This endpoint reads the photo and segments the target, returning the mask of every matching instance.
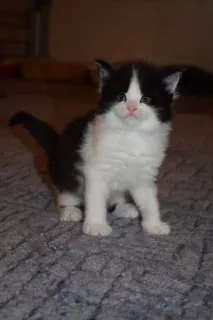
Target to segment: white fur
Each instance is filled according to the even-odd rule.
[[[121,204],[118,204],[116,207],[115,212],[114,210],[113,214],[118,217],[125,218],[133,219],[138,217],[139,213],[135,206],[133,204],[129,203],[125,203]]]
[[[180,78],[182,74],[182,72],[177,72],[175,73],[174,73],[170,75],[164,79],[164,82],[169,93],[174,94],[175,94],[176,89],[179,82]]]
[[[106,214],[106,204],[111,193],[119,191],[122,192],[128,191],[131,193],[143,215],[143,228],[150,233],[157,234],[169,234],[169,226],[161,221],[157,196],[157,192],[154,181],[165,155],[165,151],[168,143],[168,135],[170,131],[170,125],[160,123],[155,112],[151,107],[140,103],[141,94],[136,74],[134,74],[126,97],[137,102],[138,107],[136,118],[128,119],[125,103],[120,103],[116,105],[103,117],[100,129],[97,146],[94,153],[92,141],[92,125],[85,136],[85,144],[81,151],[85,162],[84,172],[86,180],[86,192],[85,196],[86,214],[83,230],[85,233],[93,235],[106,235],[111,232],[111,228],[108,224]]]
[[[67,192],[62,192],[64,193],[59,193],[57,199],[57,204],[59,209],[60,219],[62,221],[80,221],[82,218],[82,213],[80,209],[75,206],[78,206],[79,204],[79,199],[75,196]]]
[[[122,204],[125,204],[127,199],[125,198],[127,198],[125,193],[123,192],[117,191],[116,193],[115,191],[113,192],[109,195],[108,201],[108,205],[111,206]]]
[[[148,131],[152,131],[157,129],[161,127],[161,125],[155,113],[152,108],[143,103],[140,103],[140,100],[143,95],[140,90],[138,82],[137,75],[136,71],[134,71],[132,79],[127,93],[126,94],[127,100],[132,100],[136,102],[137,106],[137,110],[135,113],[135,118],[128,116],[128,111],[126,107],[126,103],[124,102],[114,105],[113,109],[107,114],[105,119],[109,126],[113,129],[129,130],[133,127],[138,130],[142,129],[143,132]]]
[[[70,221],[77,222],[81,220],[82,218],[82,213],[80,209],[76,207],[62,207],[58,210],[60,210],[60,220],[63,221]]]
[[[78,197],[77,197],[73,195],[68,192],[61,192],[63,193],[58,193],[57,202],[58,206],[66,207],[70,207],[79,205],[79,201]]]
[[[114,215],[118,217],[129,218],[134,218],[138,217],[139,213],[135,206],[133,204],[129,203],[126,202],[126,195],[122,192],[117,191],[112,193],[109,198],[109,205],[116,205],[116,207],[114,211],[113,212]]]

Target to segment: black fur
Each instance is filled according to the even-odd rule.
[[[119,94],[127,92],[133,72],[133,65],[137,72],[142,93],[150,99],[149,104],[156,109],[160,121],[166,122],[171,120],[172,112],[171,106],[173,97],[166,89],[163,79],[172,74],[179,71],[184,71],[178,87],[178,91],[180,95],[191,94],[213,94],[213,75],[196,67],[184,66],[180,66],[156,67],[150,64],[143,62],[136,62],[128,63],[115,70],[107,63],[100,60],[96,60],[99,72],[99,78],[101,93],[98,105],[94,112],[89,113],[85,116],[75,120],[68,124],[65,129],[60,135],[46,123],[25,112],[20,112],[16,114],[10,119],[9,124],[11,126],[22,124],[46,151],[48,155],[49,171],[53,182],[57,187],[59,191],[68,191],[83,196],[84,182],[84,177],[80,168],[83,160],[79,151],[84,139],[84,135],[87,129],[89,124],[94,118],[96,114],[100,114],[104,115],[117,101]]]
[[[130,81],[132,75],[133,67],[137,70],[141,89],[144,95],[150,97],[150,105],[157,109],[157,113],[161,121],[164,122],[170,121],[174,110],[171,108],[172,96],[165,90],[165,86],[163,84],[163,79],[176,72],[181,72],[182,74],[177,89],[177,93],[181,96],[202,96],[213,95],[213,74],[205,70],[195,66],[185,65],[173,65],[162,67],[157,67],[149,63],[142,61],[135,61],[125,64],[121,67],[115,70],[111,69],[109,64],[100,60],[95,60],[98,65],[100,83],[101,81],[102,94],[99,103],[98,113],[102,114],[108,111],[108,110],[113,104],[117,102],[118,93],[124,93],[127,91]]]
[[[143,62],[134,62],[126,64],[117,70],[109,71],[109,68],[107,69],[109,73],[102,85],[102,94],[99,103],[98,113],[102,114],[108,111],[117,100],[119,93],[126,93],[128,89],[133,73],[134,68],[136,70],[139,79],[141,91],[144,95],[148,97],[150,101],[149,105],[157,109],[157,113],[161,121],[166,122],[170,120],[172,115],[171,109],[172,95],[168,93],[163,82],[164,78],[170,74],[174,73],[174,70],[164,72],[164,69],[157,68],[153,65]]]
[[[78,191],[83,194],[83,190],[77,190],[81,189],[84,185],[83,177],[82,173],[78,170],[78,166],[81,165],[82,161],[81,157],[78,151],[82,142],[84,133],[87,128],[88,124],[94,117],[93,112],[90,113],[83,117],[73,121],[66,126],[63,132],[59,135],[47,124],[31,115],[23,111],[15,114],[9,121],[9,125],[12,126],[22,124],[28,131],[44,149],[48,155],[48,164],[50,176],[53,182],[57,187],[59,191]]]
[[[39,119],[25,112],[21,111],[12,116],[10,120],[9,121],[9,126],[14,126],[20,124],[22,124],[27,131],[29,132],[48,154],[53,152],[59,136],[55,130],[47,124],[42,121]]]
[[[204,96],[213,95],[213,73],[195,66],[185,65],[172,65],[174,66],[169,66],[165,68],[164,67],[165,74],[171,74],[171,72],[175,72],[181,70],[183,70],[183,74],[180,80],[178,87],[178,92],[179,92],[181,96]]]
[[[81,146],[83,141],[85,131],[86,131],[90,122],[94,118],[94,113],[90,113],[85,116],[81,118],[75,120],[68,124],[65,129],[61,134],[58,143],[56,152],[55,157],[51,162],[50,173],[52,178],[54,182],[57,186],[60,191],[67,191],[76,190],[79,194],[83,194],[84,182],[84,178],[82,173],[79,169],[82,163],[82,158],[79,152]]]

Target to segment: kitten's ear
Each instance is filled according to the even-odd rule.
[[[99,59],[95,59],[95,62],[97,66],[98,72],[99,84],[99,88],[100,92],[102,88],[104,84],[104,83],[109,77],[111,74],[113,70],[112,66],[107,62]]]
[[[177,88],[180,80],[183,73],[183,71],[176,71],[164,77],[163,81],[166,87],[166,90],[171,94],[176,96],[177,92]]]

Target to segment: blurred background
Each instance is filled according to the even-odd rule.
[[[75,82],[88,80],[88,71],[93,70],[93,59],[99,57],[114,62],[127,59],[144,58],[157,63],[190,63],[213,70],[213,43],[211,39],[211,33],[213,29],[213,2],[209,0],[93,0],[18,0],[0,0],[0,42],[1,78],[11,77],[13,72],[18,73],[17,65],[21,66],[22,75],[26,78],[61,80],[71,80]]]
[[[198,64],[207,67],[213,67],[212,61],[213,51],[213,44],[210,40],[210,34],[213,29],[213,4],[211,0],[109,0],[102,1],[98,0],[87,1],[85,0],[53,0],[50,14],[49,53],[52,58],[69,61],[89,61],[98,56],[103,57],[112,61],[123,59],[131,59],[144,57],[154,62],[161,63],[185,62],[189,63]]]
[[[48,113],[46,118],[50,119],[50,110],[59,124],[58,110],[64,110],[60,116],[60,120],[63,114],[66,119],[86,110],[95,104],[97,93],[94,89],[97,82],[97,74],[93,59],[100,58],[108,60],[114,64],[124,60],[143,58],[158,64],[182,63],[193,64],[213,71],[213,44],[212,40],[213,20],[213,1],[209,0],[93,0],[0,0],[0,92],[1,106],[0,121],[5,123],[10,115],[17,109],[26,109],[33,112]],[[187,103],[187,111],[190,107],[194,113],[196,104],[201,112],[200,101],[196,99],[191,103]],[[209,99],[201,110],[212,109],[212,104]],[[186,112],[186,104],[182,109]]]

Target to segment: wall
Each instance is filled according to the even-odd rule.
[[[0,1],[0,56],[4,57],[5,56],[22,56],[20,57],[26,56],[28,49],[28,22],[29,24],[28,0],[6,0],[4,1]]]
[[[192,63],[213,69],[213,43],[211,35],[213,30],[213,5],[211,0],[89,0],[53,0],[51,16],[49,49],[51,57],[58,60],[69,61],[91,61],[96,57],[100,57],[112,61],[126,59],[140,58],[142,57],[158,63],[169,63],[178,62]]]

